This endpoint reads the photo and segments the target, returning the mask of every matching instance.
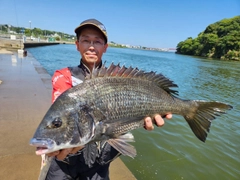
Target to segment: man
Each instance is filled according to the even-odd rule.
[[[83,82],[87,73],[91,73],[93,67],[98,68],[102,66],[102,56],[106,51],[108,47],[107,40],[108,40],[107,35],[106,29],[102,23],[94,19],[89,19],[82,22],[75,30],[76,35],[77,39],[75,43],[77,48],[81,55],[81,61],[79,66],[75,67],[70,67],[58,70],[54,73],[52,80],[53,87],[52,98],[53,103],[59,95],[68,89],[74,86]],[[58,151],[48,154],[48,156],[56,156],[56,158],[51,165],[46,180],[80,179],[87,180],[106,180],[110,178],[108,177],[109,171],[109,163],[121,154],[117,151],[106,142],[99,142],[95,148],[100,147],[99,152],[99,156],[90,168],[85,162],[82,151],[84,151],[84,147],[71,148]],[[150,130],[154,128],[150,116],[145,119],[145,129]],[[157,126],[164,126],[164,121],[160,115],[155,115],[155,121]],[[165,116],[171,119],[171,113]]]

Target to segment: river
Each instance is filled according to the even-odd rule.
[[[127,66],[137,67],[146,71],[155,71],[163,74],[177,84],[180,98],[185,99],[214,100],[224,102],[233,106],[233,109],[212,122],[211,129],[207,139],[205,143],[198,140],[192,132],[184,118],[175,114],[171,120],[166,120],[164,126],[160,128],[155,127],[154,131],[147,131],[143,129],[133,130],[136,142],[132,144],[137,148],[137,157],[134,159],[122,156],[121,158],[138,180],[171,180],[216,179],[220,180],[231,179],[240,179],[240,62],[232,61],[213,60],[181,55],[169,52],[163,52],[118,48],[113,48],[109,47],[107,51],[103,56],[103,60],[108,65],[112,62]],[[78,65],[80,56],[74,45],[56,45],[26,49],[43,65],[51,76],[55,70],[61,68]]]

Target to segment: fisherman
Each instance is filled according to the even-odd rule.
[[[68,89],[74,86],[83,82],[86,75],[92,71],[94,67],[99,69],[102,65],[102,56],[106,51],[108,47],[107,41],[108,41],[107,31],[102,23],[95,19],[89,19],[82,22],[75,30],[77,38],[76,42],[75,42],[77,50],[79,51],[81,56],[81,60],[79,65],[75,67],[69,67],[65,68],[55,71],[55,72],[52,78],[53,91],[52,92],[52,102],[54,102],[58,96]],[[90,168],[85,162],[82,151],[84,150],[84,147],[80,147],[65,149],[48,154],[48,156],[55,156],[55,158],[51,165],[47,175],[46,180],[74,180],[72,179],[81,180],[109,180],[109,164],[117,157],[121,154],[106,142],[101,142],[98,144],[99,150],[99,155],[97,159]],[[145,117],[145,123],[144,128],[147,130],[153,130],[154,126],[150,117]],[[164,120],[159,114],[154,117],[155,124],[160,127],[164,125]],[[172,114],[167,114],[165,118],[170,119],[172,116]]]

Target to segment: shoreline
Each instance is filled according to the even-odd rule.
[[[40,171],[41,157],[36,155],[35,154],[35,148],[30,146],[29,142],[42,118],[50,106],[51,104],[51,77],[36,59],[28,52],[28,56],[24,57],[16,52],[9,51],[5,49],[0,49],[0,92],[1,105],[0,112],[0,133],[1,137],[0,142],[0,179],[21,179],[28,180],[37,179]],[[132,180],[136,179],[130,171],[121,160],[122,159],[118,158],[112,162],[110,166],[110,179],[117,180],[127,179]]]

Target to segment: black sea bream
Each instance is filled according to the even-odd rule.
[[[148,116],[152,117],[156,114],[165,115],[169,113],[181,115],[185,118],[190,127],[197,138],[204,142],[209,131],[212,120],[226,111],[232,108],[232,106],[219,102],[209,102],[198,100],[183,100],[177,97],[178,92],[172,89],[178,86],[161,74],[157,74],[153,72],[146,72],[136,69],[112,64],[108,69],[104,65],[99,69],[94,69],[92,74],[88,76],[84,82],[66,91],[57,98],[44,117],[29,144],[37,147],[37,154],[44,154],[66,148],[81,146],[85,145],[85,148],[91,148],[90,143],[105,140],[122,154],[134,157],[136,154],[134,147],[126,142],[133,141],[133,137],[129,132],[134,129],[140,128],[144,126],[144,118]]]

